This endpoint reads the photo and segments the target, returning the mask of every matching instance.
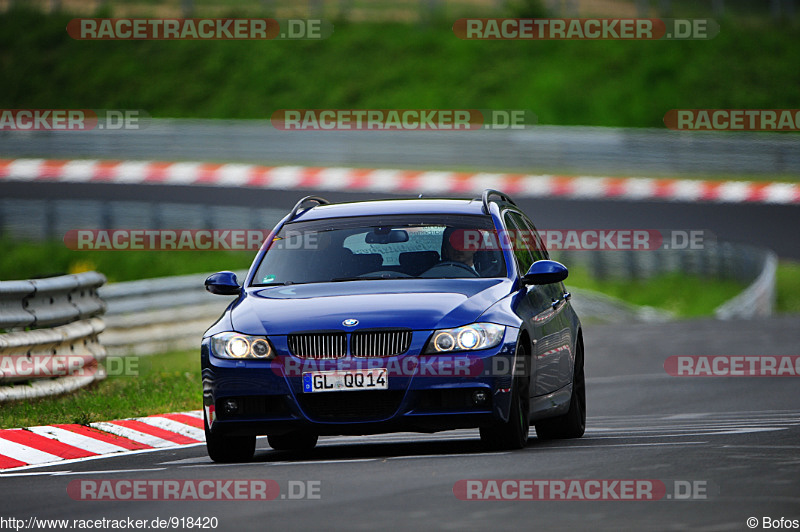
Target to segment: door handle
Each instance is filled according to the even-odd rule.
[[[566,291],[563,295],[564,299],[568,301],[569,300],[571,299],[571,293],[567,292]]]

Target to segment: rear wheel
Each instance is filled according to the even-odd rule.
[[[577,345],[574,373],[573,386],[569,409],[566,413],[560,416],[539,421],[535,425],[536,432],[539,439],[559,439],[578,438],[584,435],[585,429],[586,407],[583,342],[580,338]]]
[[[530,366],[526,349],[517,346],[517,355],[523,357],[524,363],[522,374],[514,378],[512,389],[511,406],[508,421],[480,428],[480,437],[485,446],[493,450],[510,450],[523,448],[527,445],[530,428]]]
[[[222,463],[243,462],[250,461],[253,457],[255,450],[256,440],[256,436],[228,436],[214,432],[209,429],[205,411],[204,413],[204,421],[205,435],[208,455],[213,461]]]
[[[281,435],[268,435],[268,442],[271,447],[276,450],[311,450],[316,446],[319,435],[307,432],[292,432]]]

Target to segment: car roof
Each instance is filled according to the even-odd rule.
[[[448,214],[487,215],[483,210],[483,205],[481,199],[398,199],[354,202],[319,205],[301,212],[292,221],[306,221],[340,217],[386,215],[419,214]]]

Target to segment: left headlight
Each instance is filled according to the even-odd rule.
[[[221,358],[236,359],[270,359],[274,357],[274,350],[266,337],[260,336],[253,336],[232,332],[222,332],[211,337],[211,345],[214,355]]]
[[[432,354],[486,349],[497,346],[501,342],[504,335],[505,327],[490,323],[475,323],[469,325],[451,329],[441,329],[434,332],[425,350],[425,354]]]

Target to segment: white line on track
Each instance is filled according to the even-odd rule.
[[[137,473],[151,471],[157,471],[166,470],[166,468],[145,468],[141,469],[129,469],[107,470],[74,471],[70,470],[62,471],[32,472],[25,472],[0,474],[0,478],[9,477],[47,476],[90,475],[109,474],[132,473]]]
[[[264,465],[278,466],[283,465],[303,465],[326,464],[340,464],[364,462],[374,462],[379,460],[376,458],[365,458],[363,459],[354,459],[332,460],[320,460],[316,461],[312,460],[306,461],[272,462],[263,462]]]
[[[602,444],[580,445],[560,446],[538,445],[526,448],[525,451],[534,452],[555,449],[586,449],[590,450],[603,447],[639,447],[662,446],[702,445],[710,443],[703,441],[691,441],[687,442],[665,442],[643,443],[617,444]],[[577,441],[591,441],[587,439],[588,440],[574,440]]]
[[[463,457],[492,456],[498,456],[512,454],[509,452],[486,452],[482,453],[469,453],[439,454],[417,455],[401,456],[387,457],[386,460],[401,460],[408,459],[431,458],[448,458],[452,457],[456,458]]]
[[[108,470],[79,471],[53,472],[53,476],[78,475],[87,475],[110,474],[135,473],[166,470],[168,468],[161,467],[157,468],[128,469]]]

